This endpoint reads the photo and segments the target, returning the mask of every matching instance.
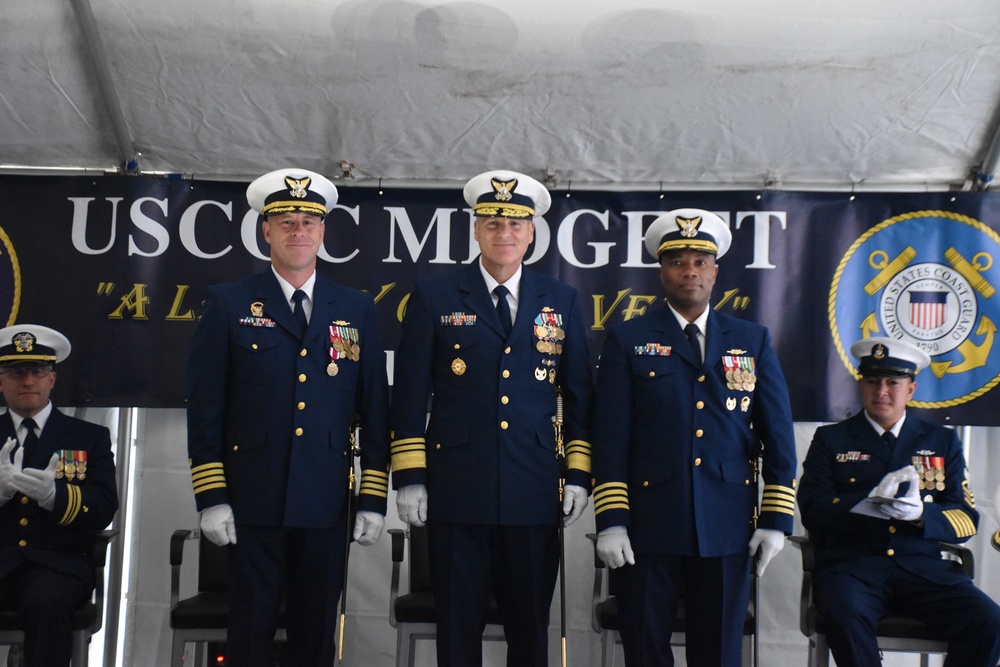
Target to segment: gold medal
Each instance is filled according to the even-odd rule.
[[[945,478],[945,474],[944,470],[938,469],[935,474],[935,480],[937,481],[941,481],[943,482]]]
[[[60,458],[57,463],[57,467],[55,475],[55,479],[62,479],[64,476],[64,465],[65,467],[64,461]]]
[[[547,337],[547,328],[543,325],[535,325],[534,329],[534,333],[536,338],[543,339]]]
[[[727,389],[731,390],[735,390],[735,388],[734,383],[730,382],[727,382]]]
[[[467,368],[466,363],[460,358],[455,358],[451,364],[451,369],[454,374],[458,376],[462,375],[466,372]]]
[[[732,370],[727,370],[725,373],[725,377],[727,381],[727,382],[731,383],[733,381],[734,377],[734,371]]]
[[[562,344],[560,343],[554,343],[554,351],[557,355],[562,353]]]
[[[355,343],[351,345],[349,353],[349,357],[351,360],[356,362],[359,361],[360,353],[360,349],[359,344]]]
[[[931,469],[928,469],[924,474],[925,479],[928,481],[935,481],[935,471]]]
[[[559,327],[554,327],[554,338],[561,341],[565,339],[565,332]]]
[[[743,371],[737,368],[733,372],[733,380],[738,383],[741,383],[743,380]]]
[[[76,476],[76,465],[74,461],[71,460],[66,462],[64,469],[65,479],[72,481]]]
[[[251,315],[258,318],[263,316],[263,303],[258,301],[251,304],[250,309]]]
[[[744,382],[744,387],[745,391],[750,392],[754,391],[755,387],[755,382]]]
[[[919,482],[918,487],[919,490],[925,490],[926,488],[925,482],[921,479]]]
[[[939,481],[935,483],[935,486],[936,490],[940,491],[944,491],[945,489],[945,484],[943,481]]]
[[[327,367],[327,372],[328,376],[334,376],[338,374],[339,369],[335,361],[331,361]]]

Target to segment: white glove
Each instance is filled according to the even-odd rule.
[[[1000,524],[1000,485],[998,485],[994,500],[994,513],[998,524]],[[991,543],[996,549],[1000,550],[1000,529],[993,536]]]
[[[612,570],[627,564],[635,565],[635,560],[627,530],[624,526],[614,526],[603,530],[598,534],[597,547],[598,554],[603,562]]]
[[[758,528],[754,532],[749,543],[749,554],[752,558],[755,554],[758,554],[757,568],[757,576],[762,576],[766,567],[772,558],[783,549],[785,541],[785,536],[783,532],[778,530]]]
[[[357,511],[356,520],[353,532],[353,537],[356,542],[363,546],[368,546],[373,544],[378,540],[382,533],[385,522],[385,517],[377,512],[365,511]]]
[[[921,518],[923,511],[923,503],[919,494],[919,476],[913,466],[908,466],[896,472],[901,478],[899,483],[909,482],[909,487],[905,495],[895,499],[890,503],[880,505],[879,510],[889,518],[902,521],[916,521]]]
[[[421,484],[402,486],[397,492],[396,502],[398,514],[401,520],[412,526],[419,527],[424,525],[427,519],[427,490],[425,485]]]
[[[224,546],[228,544],[236,544],[237,540],[236,535],[234,516],[231,506],[226,503],[205,508],[201,513],[200,526],[203,535],[213,543],[219,546]]]
[[[12,498],[16,492],[12,482],[13,475],[16,471],[20,471],[22,466],[23,448],[18,448],[12,459],[11,453],[18,444],[16,439],[10,437],[0,450],[0,504],[4,503]]]
[[[897,494],[899,486],[902,482],[909,481],[914,477],[919,483],[919,478],[913,466],[910,465],[898,470],[887,473],[875,488],[869,493],[869,497],[874,497],[893,498]],[[911,483],[911,490],[915,487]]]
[[[577,485],[566,485],[563,489],[563,502],[562,507],[564,527],[568,527],[578,519],[579,519],[587,505],[588,501],[588,495],[586,489]]]
[[[34,500],[44,509],[51,511],[54,505],[56,489],[55,482],[55,476],[59,458],[59,454],[52,454],[46,469],[27,468],[13,473],[11,477],[11,484],[15,490]]]

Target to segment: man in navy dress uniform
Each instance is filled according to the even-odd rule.
[[[0,457],[0,606],[19,609],[24,619],[24,658],[28,667],[69,665],[72,651],[71,612],[90,597],[95,585],[91,553],[95,533],[111,523],[119,505],[109,429],[65,415],[53,406],[49,398],[57,376],[52,366],[68,357],[71,343],[61,334],[47,327],[31,324],[21,324],[0,329],[0,385],[8,410],[0,418],[0,439],[4,440]]]
[[[963,543],[976,534],[979,517],[967,475],[963,449],[954,430],[930,424],[905,411],[917,386],[914,376],[931,362],[927,353],[910,344],[890,338],[876,337],[859,340],[850,349],[859,362],[859,384],[863,411],[842,422],[817,429],[806,458],[798,497],[804,523],[817,547],[815,575],[816,602],[826,621],[828,642],[837,664],[864,667],[881,665],[875,631],[880,618],[894,609],[926,621],[935,637],[949,640],[947,667],[995,667],[1000,659],[1000,607],[973,584],[958,562],[942,559],[939,542]]]
[[[655,219],[644,237],[647,250],[660,261],[660,278],[668,303],[646,315],[612,327],[606,339],[597,375],[597,396],[593,426],[594,500],[600,557],[610,568],[620,568],[618,602],[626,664],[630,667],[674,665],[669,640],[679,598],[683,598],[687,616],[686,664],[694,666],[728,666],[740,664],[742,630],[749,597],[749,562],[757,554],[759,575],[782,546],[793,525],[796,458],[787,386],[765,327],[716,312],[708,306],[718,270],[716,262],[730,247],[731,233],[722,218],[700,209],[677,209]],[[764,485],[759,514],[755,521],[758,491],[756,461],[762,456]]]
[[[482,663],[481,640],[490,593],[494,594],[502,615],[508,647],[507,665],[521,667],[546,666],[549,610],[558,569],[559,549],[557,523],[570,524],[580,516],[587,502],[590,476],[590,449],[588,427],[592,390],[592,377],[579,298],[574,288],[523,268],[522,260],[534,235],[534,216],[546,213],[551,196],[537,180],[516,172],[490,171],[469,180],[463,193],[475,216],[474,231],[481,253],[479,261],[455,272],[418,281],[409,298],[395,368],[392,409],[392,468],[400,517],[412,526],[428,525],[433,593],[438,606],[437,657],[440,666],[470,667]],[[559,390],[564,401],[565,459],[557,459],[553,423]],[[565,492],[561,503],[559,496],[561,462],[565,465]],[[428,423],[427,406],[433,395]]]
[[[260,176],[246,190],[250,206],[261,214],[263,235],[271,250],[271,268],[234,283],[211,287],[206,295],[204,312],[191,343],[188,376],[188,447],[196,502],[204,535],[218,545],[230,544],[230,609],[227,656],[231,665],[273,665],[273,639],[278,621],[279,597],[287,593],[287,662],[296,665],[331,665],[335,658],[337,604],[343,587],[346,530],[362,545],[374,544],[383,529],[388,483],[388,395],[384,356],[372,296],[327,280],[316,273],[316,257],[324,238],[324,219],[337,200],[336,187],[324,176],[302,169],[282,169]],[[355,525],[348,526],[349,479],[353,479],[350,431],[357,421],[361,427],[361,477]]]

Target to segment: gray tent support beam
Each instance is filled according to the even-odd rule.
[[[123,168],[126,173],[138,173],[138,156],[134,148],[116,89],[112,80],[94,15],[89,0],[71,0],[80,27],[82,31],[87,50],[95,69],[100,89],[109,113],[122,161]]]
[[[992,124],[994,129],[992,137],[975,178],[975,188],[981,191],[984,191],[991,187],[1000,167],[1000,105],[995,110]]]

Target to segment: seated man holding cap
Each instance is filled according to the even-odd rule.
[[[72,651],[71,620],[73,610],[90,597],[95,585],[91,553],[94,533],[110,524],[119,505],[109,429],[61,414],[48,399],[57,377],[52,365],[65,359],[70,351],[69,341],[56,330],[32,324],[22,324],[0,329],[0,385],[8,410],[0,418],[0,440],[5,441],[0,451],[0,606],[19,610],[24,619],[24,656],[27,666],[69,665]]]
[[[934,637],[949,640],[947,667],[995,667],[1000,659],[1000,607],[974,585],[959,563],[941,558],[939,542],[964,543],[977,532],[978,518],[961,445],[954,430],[931,424],[905,412],[917,386],[914,376],[931,361],[928,355],[917,347],[891,338],[873,337],[852,344],[851,354],[859,359],[859,386],[864,410],[844,421],[817,429],[806,458],[798,496],[803,522],[817,546],[816,601],[828,625],[827,639],[838,665],[881,665],[875,632],[880,619],[891,610],[900,610],[929,624]],[[852,510],[860,505],[869,507],[868,514]]]

